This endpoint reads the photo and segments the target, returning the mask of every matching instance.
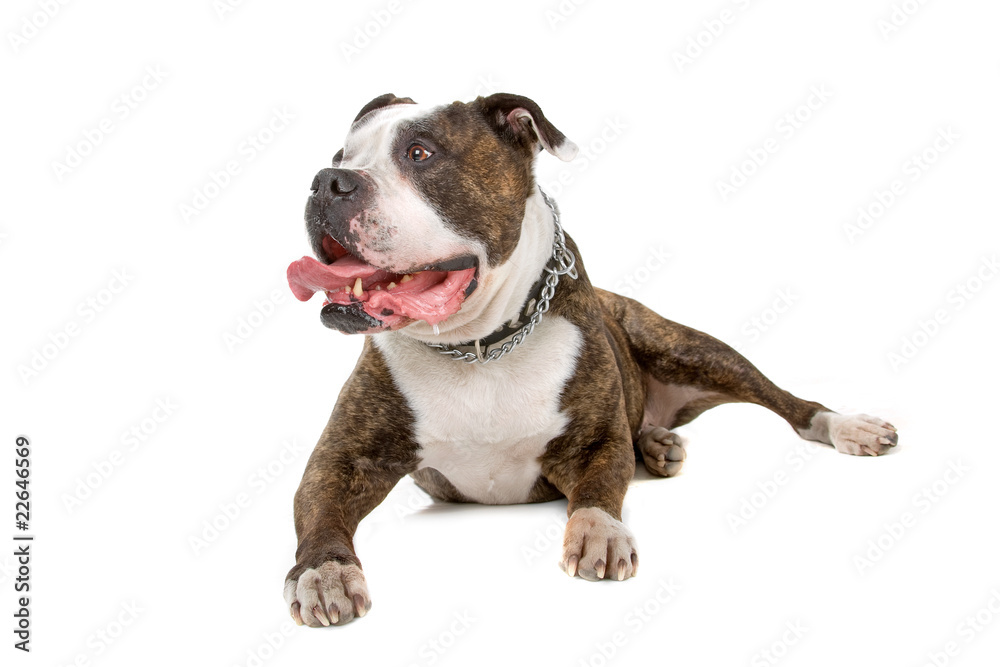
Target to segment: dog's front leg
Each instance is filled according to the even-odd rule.
[[[634,474],[635,458],[627,427],[623,425],[616,432],[594,442],[572,445],[568,439],[555,443],[543,460],[543,475],[568,497],[567,513],[569,518],[565,531],[563,550],[560,566],[567,574],[593,581],[604,579],[624,580],[635,575],[638,563],[636,544],[632,533],[622,521],[621,512],[625,493]]]
[[[409,472],[408,467],[380,459],[372,447],[323,437],[310,459],[295,498],[295,521],[298,540],[295,565],[287,574],[284,593],[291,615],[296,622],[314,627],[343,624],[366,614],[371,605],[366,582],[353,543],[353,536],[360,521],[383,500],[403,475]]]
[[[284,593],[291,614],[296,622],[314,627],[343,624],[368,612],[371,603],[360,562],[354,550],[353,537],[360,521],[385,498],[398,481],[417,467],[417,446],[411,434],[412,418],[405,401],[395,388],[379,353],[366,344],[366,350],[341,393],[327,426],[309,460],[294,501],[295,526],[298,539],[295,564],[286,577]]]

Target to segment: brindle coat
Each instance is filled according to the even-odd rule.
[[[569,517],[582,508],[598,508],[620,522],[624,496],[639,460],[655,475],[668,476],[679,469],[678,456],[654,456],[642,443],[653,428],[671,429],[688,422],[707,409],[724,403],[747,402],[762,405],[783,417],[801,435],[830,442],[830,434],[809,431],[817,414],[829,412],[823,405],[798,398],[774,385],[737,351],[713,337],[665,319],[634,300],[592,287],[576,244],[567,235],[567,244],[577,257],[578,278],[561,281],[547,316],[561,316],[580,329],[583,342],[572,379],[563,387],[559,408],[570,418],[563,434],[549,442],[539,460],[542,470],[530,493],[529,503],[567,497]],[[333,563],[360,565],[352,539],[358,524],[407,473],[432,496],[443,501],[468,501],[440,470],[418,469],[420,446],[414,438],[414,416],[377,346],[368,337],[357,365],[340,394],[328,424],[310,458],[295,499],[296,564],[289,572],[292,614],[301,622],[304,611],[293,593],[299,576]],[[504,262],[517,242],[524,205],[534,186],[533,162],[538,142],[559,145],[565,140],[530,99],[499,94],[464,105],[455,104],[400,132],[403,144],[409,135],[435,136],[443,149],[463,158],[442,171],[407,174],[452,224],[483,240],[491,265]],[[319,600],[330,607],[305,615],[309,625],[346,622],[371,606],[365,592],[345,586],[347,604]],[[364,122],[366,114],[388,105],[412,103],[410,99],[384,95],[365,107],[354,123]],[[535,120],[535,127],[504,122],[513,107],[527,108]],[[665,415],[656,404],[673,391],[673,400],[689,395]],[[877,454],[896,441],[894,430],[886,443],[878,442]],[[442,356],[440,364],[458,363]]]

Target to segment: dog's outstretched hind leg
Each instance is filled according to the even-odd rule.
[[[647,468],[654,474],[672,476],[678,472],[686,455],[682,442],[669,430],[689,422],[706,410],[725,403],[740,402],[755,403],[771,410],[786,420],[801,437],[832,445],[842,453],[877,456],[886,452],[898,442],[896,429],[884,420],[866,415],[839,415],[819,403],[801,399],[775,385],[736,350],[709,335],[665,319],[636,301],[599,289],[601,300],[627,333],[634,357],[645,374],[646,390],[643,424],[637,439],[637,447]]]

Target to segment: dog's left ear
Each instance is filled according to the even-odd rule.
[[[472,103],[477,106],[488,122],[503,140],[513,144],[532,148],[534,152],[544,149],[564,161],[572,161],[578,153],[578,147],[548,121],[537,104],[527,97],[504,93],[498,93],[485,97],[479,97]]]

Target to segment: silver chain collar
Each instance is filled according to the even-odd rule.
[[[481,339],[468,344],[456,346],[434,343],[426,344],[452,359],[472,363],[487,363],[501,359],[524,341],[534,330],[548,310],[561,276],[568,275],[575,280],[578,276],[575,266],[576,259],[573,253],[567,246],[558,211],[552,199],[539,187],[539,191],[552,214],[555,229],[552,256],[543,268],[544,282],[540,295],[528,322],[519,329],[507,340],[500,345],[487,350],[482,350]],[[457,347],[475,347],[475,351],[463,352]]]

